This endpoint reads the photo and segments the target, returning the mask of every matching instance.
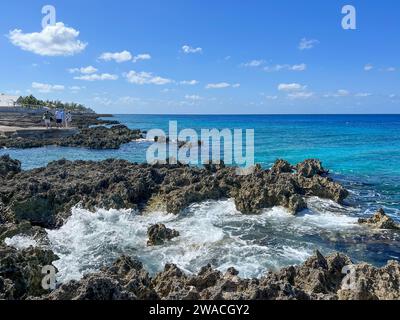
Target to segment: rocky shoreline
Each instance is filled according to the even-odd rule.
[[[112,265],[94,274],[87,275],[81,280],[62,284],[50,294],[41,288],[41,268],[59,259],[52,252],[39,247],[20,250],[6,246],[3,240],[18,235],[29,235],[45,248],[47,239],[46,229],[59,229],[71,215],[71,208],[77,205],[94,212],[96,208],[113,209],[131,209],[146,213],[159,209],[174,214],[182,213],[190,204],[208,200],[233,198],[237,209],[243,214],[259,214],[262,209],[281,206],[294,214],[306,208],[306,197],[317,196],[343,204],[349,192],[330,178],[320,161],[313,159],[304,161],[294,166],[283,160],[278,160],[271,169],[265,170],[258,166],[247,176],[237,175],[235,168],[218,165],[208,165],[203,168],[191,167],[185,165],[137,164],[114,159],[99,162],[58,160],[38,169],[22,171],[20,162],[4,155],[0,160],[0,179],[2,183],[0,190],[0,299],[162,299],[345,299],[400,299],[400,266],[398,262],[392,262],[380,269],[367,264],[353,265],[350,258],[338,253],[324,257],[318,252],[302,265],[284,268],[278,272],[270,272],[260,279],[241,279],[235,269],[231,268],[224,274],[206,265],[198,275],[187,275],[174,265],[166,265],[165,270],[151,278],[140,261],[123,256]],[[162,224],[156,224],[148,229],[149,246],[161,245],[175,237],[179,237],[179,233]],[[398,228],[381,210],[373,218],[358,221],[374,228]],[[341,271],[348,265],[352,266],[351,288],[342,282],[346,275]]]
[[[0,148],[13,148],[22,149],[37,148],[47,146],[74,147],[79,147],[93,149],[118,149],[123,144],[140,139],[144,138],[144,133],[139,130],[132,130],[114,120],[105,120],[99,118],[107,115],[85,114],[73,115],[73,126],[79,129],[77,132],[71,132],[70,136],[62,137],[52,137],[50,133],[47,137],[44,131],[39,135],[31,134],[23,137],[11,135],[9,136],[0,136]],[[20,124],[22,128],[37,127],[43,126],[41,118],[37,115],[26,115],[14,114],[8,115],[1,114],[0,126],[12,127]],[[108,125],[109,127],[103,126]]]
[[[138,164],[122,160],[111,159],[99,162],[87,161],[74,161],[61,160],[49,163],[46,167],[25,171],[20,171],[20,163],[4,155],[0,160],[0,165],[4,179],[0,192],[0,222],[17,223],[28,220],[32,225],[51,229],[60,227],[70,215],[71,208],[78,205],[86,209],[93,210],[97,208],[112,209],[132,209],[140,211],[152,211],[160,209],[177,215],[191,204],[207,200],[217,200],[225,198],[233,198],[237,209],[244,214],[255,214],[266,208],[281,206],[294,214],[306,208],[306,197],[314,196],[342,203],[348,195],[347,190],[329,177],[318,160],[307,160],[294,167],[284,160],[278,160],[271,169],[263,170],[260,166],[256,166],[251,174],[242,176],[236,174],[236,168],[222,165],[211,165],[201,168],[184,165]]]

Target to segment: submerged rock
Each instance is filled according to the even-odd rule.
[[[385,229],[400,230],[400,225],[396,223],[393,219],[386,215],[384,210],[381,208],[370,218],[361,218],[357,221],[361,224],[364,224],[372,227],[376,229]]]
[[[163,245],[165,241],[168,241],[174,238],[179,236],[179,232],[175,230],[167,228],[164,224],[157,224],[148,228],[148,230],[147,234],[149,239],[147,243],[148,246],[152,246]]]

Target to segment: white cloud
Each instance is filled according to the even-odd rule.
[[[198,101],[202,99],[199,95],[187,95],[186,94],[185,99],[194,101]]]
[[[120,63],[132,60],[132,54],[128,51],[125,50],[121,52],[113,52],[115,53],[110,52],[102,53],[100,57],[99,58],[100,60],[109,61],[113,60],[118,63]]]
[[[69,69],[69,72],[71,73],[75,73],[90,74],[95,73],[99,70],[92,66],[87,66],[89,67],[73,68]]]
[[[131,83],[141,85],[147,84],[162,85],[168,84],[172,82],[174,82],[170,79],[164,78],[158,76],[154,76],[152,73],[146,72],[142,72],[130,71],[129,73],[125,74],[126,79]]]
[[[351,93],[347,90],[341,89],[337,91],[337,95],[341,97],[345,96],[349,96],[350,94]]]
[[[119,104],[131,105],[140,101],[140,99],[135,97],[127,96],[125,96],[118,99],[118,101]]]
[[[395,72],[396,70],[396,68],[394,67],[389,67],[385,70],[388,72]]]
[[[291,68],[290,69],[294,71],[305,71],[307,69],[307,65],[303,63],[301,64],[291,66]]]
[[[183,85],[195,85],[199,83],[197,80],[183,80],[185,81],[181,81],[180,84]]]
[[[269,96],[264,97],[269,100],[277,100],[278,98],[279,97],[275,95],[273,96],[269,95]]]
[[[135,64],[137,61],[144,60],[149,60],[151,59],[151,55],[149,54],[140,54],[138,55],[133,57],[132,60]]]
[[[247,67],[258,67],[265,63],[265,61],[263,60],[253,60],[242,64],[242,66]]]
[[[364,66],[364,71],[368,71],[367,72],[372,70],[374,67],[372,64],[368,64]]]
[[[31,52],[43,56],[70,56],[79,53],[85,49],[88,43],[84,43],[77,39],[80,33],[80,32],[72,28],[66,27],[61,21],[53,25],[48,26],[39,32],[29,33],[23,33],[22,30],[16,29],[9,32],[8,36],[12,44],[19,47],[23,50]]]
[[[280,64],[273,66],[266,66],[264,69],[265,71],[270,72],[277,72],[283,70],[294,71],[299,72],[304,71],[307,69],[307,65],[303,63],[301,64],[290,65],[288,64],[280,65]]]
[[[278,90],[281,91],[291,92],[294,91],[301,91],[306,89],[306,86],[297,83],[293,83],[285,84],[287,83],[283,83],[278,85]]]
[[[85,89],[85,87],[76,86],[72,86],[68,88],[70,89],[70,90],[74,92],[77,92],[83,89]]]
[[[55,91],[62,91],[66,88],[62,85],[54,85],[42,83],[34,82],[32,84],[32,88],[42,93],[49,93]]]
[[[96,81],[113,80],[117,80],[118,78],[118,76],[113,74],[104,73],[102,74],[95,74],[85,75],[74,77],[75,80],[92,81]]]
[[[328,98],[333,97],[337,98],[338,97],[345,97],[350,96],[350,92],[349,91],[344,89],[339,89],[341,90],[338,90],[334,93],[325,94],[324,97]]]
[[[206,85],[206,89],[222,89],[232,87],[232,88],[236,88],[240,87],[240,83],[232,84],[226,82],[222,82],[220,83],[211,83]]]
[[[195,48],[188,45],[184,45],[183,47],[182,45],[182,50],[185,54],[198,53],[202,53],[203,49],[199,47]]]
[[[294,93],[289,93],[288,96],[289,99],[308,99],[314,96],[314,93],[312,92],[292,92]]]
[[[320,42],[319,41],[314,39],[311,39],[309,40],[305,38],[302,38],[298,47],[301,50],[306,50],[311,49],[316,45]]]
[[[92,100],[96,103],[101,105],[108,106],[113,104],[113,101],[111,99],[100,97],[96,97]]]
[[[358,93],[354,95],[357,97],[368,97],[372,95],[371,93]]]

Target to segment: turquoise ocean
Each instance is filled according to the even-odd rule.
[[[49,231],[49,236],[54,250],[61,258],[57,265],[61,280],[78,279],[84,274],[97,269],[123,252],[140,258],[151,272],[159,271],[167,261],[175,263],[187,272],[195,272],[207,262],[222,270],[234,265],[240,272],[242,276],[257,277],[266,271],[302,262],[317,249],[326,254],[336,251],[347,253],[355,261],[364,261],[380,266],[392,259],[400,259],[400,235],[389,231],[374,231],[357,224],[357,218],[368,216],[383,207],[389,216],[400,222],[400,115],[173,115],[114,115],[114,119],[129,127],[145,130],[162,129],[168,132],[169,120],[178,121],[178,130],[192,128],[199,132],[203,129],[255,129],[255,162],[268,169],[276,159],[281,158],[296,163],[309,158],[319,158],[331,173],[333,178],[341,182],[351,193],[346,205],[342,206],[326,200],[315,198],[309,199],[309,209],[295,217],[290,215],[281,208],[268,209],[260,215],[244,216],[237,212],[231,199],[194,204],[178,217],[159,212],[143,217],[135,212],[99,209],[95,214],[75,207],[70,220],[59,230]],[[74,160],[101,160],[109,158],[120,158],[135,162],[144,162],[149,141],[140,141],[124,145],[118,150],[99,151],[75,148],[49,147],[25,150],[0,149],[0,155],[7,154],[22,161],[23,170],[44,166],[49,162],[63,158]],[[162,247],[150,250],[145,244],[146,231],[148,224],[162,222],[181,231],[181,237]],[[26,239],[9,239],[10,244],[20,247],[32,242]]]

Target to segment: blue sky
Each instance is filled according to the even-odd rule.
[[[40,98],[80,102],[100,112],[115,113],[180,114],[204,114],[349,113],[400,113],[400,2],[396,0],[340,1],[294,0],[267,1],[185,0],[107,1],[77,0],[61,1],[13,0],[0,3],[0,92],[23,95],[32,94]],[[357,13],[357,30],[344,30],[341,25],[343,5],[354,5]],[[42,30],[42,7],[49,4],[56,8],[56,25]]]

